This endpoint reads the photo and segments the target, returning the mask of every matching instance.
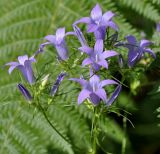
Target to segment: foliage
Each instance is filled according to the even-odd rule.
[[[93,117],[93,111],[85,104],[78,106],[76,98],[78,89],[73,89],[74,85],[67,81],[60,86],[59,93],[60,95],[55,98],[54,102],[46,112],[51,122],[56,128],[65,138],[65,140],[58,135],[57,132],[52,129],[42,114],[26,103],[17,90],[16,86],[20,77],[18,72],[14,72],[10,77],[7,72],[4,68],[0,72],[0,106],[1,110],[0,117],[0,153],[9,154],[16,154],[21,153],[32,154],[37,153],[41,154],[48,153],[66,154],[67,153],[71,154],[92,153],[92,147],[90,143],[91,133],[91,125]],[[84,0],[79,1],[75,0],[16,0],[0,0],[0,6],[2,6],[0,12],[0,67],[12,59],[16,59],[17,56],[26,53],[30,55],[35,52],[43,41],[43,37],[49,34],[53,34],[58,27],[66,26],[67,31],[71,30],[71,25],[75,20],[88,15],[90,10],[98,1],[92,0],[88,1]],[[142,0],[143,1],[123,0],[118,1],[106,0],[98,0],[99,4],[102,6],[103,10],[111,10],[117,14],[115,21],[119,26],[119,37],[122,38],[128,34],[133,34],[139,38],[141,38],[140,32],[144,32],[147,38],[149,38],[156,44],[152,47],[155,52],[159,52],[160,40],[159,34],[155,30],[155,24],[160,21],[159,0],[148,1]],[[114,120],[114,118],[122,120],[125,118],[120,115],[125,114],[124,110],[132,111],[135,107],[134,101],[139,92],[142,87],[138,86],[131,89],[131,95],[128,91],[128,88],[120,97],[109,113],[105,113],[101,118],[99,124],[100,128],[104,131],[101,132],[99,142],[102,142],[102,134],[104,141],[103,143],[109,145],[106,149],[104,144],[101,149],[105,152],[112,152],[117,153],[120,151],[122,142],[127,141],[127,150],[131,151],[130,141],[125,129],[120,126],[118,120]],[[50,70],[52,79],[49,83],[53,83],[59,73],[64,66],[59,66],[53,62],[55,61],[55,50],[48,48],[46,52],[47,54],[40,55],[37,62],[39,66],[34,66],[37,70],[37,74],[45,73],[45,71]],[[128,72],[122,72],[122,74],[125,78],[126,83],[129,87],[132,80],[130,77],[135,77],[145,85],[153,80],[158,81],[159,74],[153,69],[159,70],[159,66],[154,62],[144,70],[139,70],[134,74],[127,76]],[[152,80],[149,75],[156,74],[157,78]],[[146,92],[150,91],[156,87],[156,83]],[[51,62],[51,66],[47,66],[47,62]],[[160,97],[156,95],[156,102]],[[81,69],[75,70],[74,74],[80,70]],[[127,121],[127,125],[131,126],[131,124]],[[42,64],[46,64],[44,69]],[[127,117],[132,117],[128,113]],[[136,22],[141,20],[144,22]],[[73,44],[72,40],[69,44]],[[66,86],[66,90],[62,88]],[[149,95],[153,96],[153,92]],[[116,146],[118,150],[114,150]],[[134,18],[135,14],[137,18]],[[159,106],[157,105],[154,109]]]

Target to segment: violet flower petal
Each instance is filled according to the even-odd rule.
[[[54,44],[50,42],[46,42],[41,44],[40,45],[39,49],[35,52],[34,56],[36,56],[40,53],[44,52],[44,47],[47,45]]]
[[[92,67],[93,67],[95,71],[99,71],[101,67],[101,66],[94,62],[92,63]]]
[[[76,33],[74,32],[66,32],[65,36],[73,35],[76,36]]]
[[[99,27],[95,32],[94,30],[94,33],[96,40],[100,39],[105,40],[106,31],[106,27],[102,26],[103,27]]]
[[[27,80],[29,83],[28,78],[25,67],[22,65],[18,65],[17,67],[21,72],[26,80]]]
[[[20,64],[17,62],[10,62],[4,65],[7,66],[9,65],[10,67],[8,71],[9,74],[13,73],[11,72]]]
[[[59,45],[57,45],[55,46],[59,56],[62,60],[64,60],[68,59],[68,50],[65,42],[64,41]]]
[[[118,27],[113,21],[109,21],[106,25],[117,31],[118,31]]]
[[[107,22],[113,18],[114,15],[115,17],[115,14],[111,11],[106,11],[108,12],[104,13],[102,19],[105,24],[106,20]]]
[[[24,63],[25,68],[25,72],[27,80],[31,85],[35,80],[33,73],[32,66],[31,67],[31,62],[28,60],[27,59]]]
[[[87,58],[83,60],[82,65],[83,66],[87,65],[92,64],[92,60],[89,58]]]
[[[156,58],[156,55],[151,49],[147,48],[143,50],[145,51],[143,52],[146,52],[150,54],[153,58]]]
[[[145,40],[141,40],[140,45],[140,47],[144,48],[145,47],[150,45],[153,44],[151,41]]]
[[[104,89],[99,89],[94,93],[106,103],[107,99],[107,97],[106,93]]]
[[[98,5],[100,4],[96,4],[96,6],[92,9],[91,14],[90,14],[93,21],[94,21],[98,20],[102,18],[102,11],[100,6]]]
[[[128,54],[128,65],[132,67],[136,62],[137,61],[139,56],[139,52],[134,50],[130,50]]]
[[[58,30],[57,28],[56,35],[56,44],[62,44],[60,43],[64,40],[65,34],[65,28],[59,28]]]
[[[12,72],[18,65],[17,66],[15,65],[12,66],[11,65],[8,71],[9,74],[13,73]]]
[[[95,93],[91,93],[90,95],[90,99],[91,101],[94,105],[98,105],[98,104],[100,101],[99,95],[98,97]]]
[[[4,65],[7,66],[15,66],[20,64],[17,62],[10,62]]]
[[[101,57],[105,59],[111,57],[119,55],[118,54],[118,53],[112,50],[106,50],[108,51],[104,51],[101,56]]]
[[[92,52],[93,54],[93,49],[87,46],[83,46],[77,49],[79,49],[79,50],[88,54],[89,56]]]
[[[87,28],[87,32],[90,33],[91,33],[97,30],[98,28],[98,26],[97,25],[93,23],[94,24],[90,23],[92,24],[88,24]]]
[[[100,82],[100,87],[102,88],[107,85],[118,84],[116,81],[109,79],[105,80],[104,80]]]
[[[22,56],[18,56],[18,60],[21,65],[24,65],[24,63],[27,59],[28,61],[28,56],[26,55]]]
[[[9,74],[16,68],[18,68],[21,72],[26,80],[31,84],[34,82],[34,77],[32,68],[31,63],[37,61],[33,58],[35,57],[33,56],[29,58],[27,57],[29,56],[25,55],[23,56],[19,56],[18,59],[19,63],[17,62],[12,62],[5,64],[10,66],[9,70]]]
[[[94,47],[94,51],[97,53],[102,53],[103,51],[103,40],[99,39],[100,40],[97,40]]]
[[[93,75],[90,79],[89,81],[92,86],[93,87],[98,85],[100,81],[100,77],[97,75]]]
[[[79,93],[78,100],[78,104],[80,105],[85,99],[89,98],[89,96],[91,92],[85,89],[84,89]]]
[[[34,56],[33,56],[29,58],[30,62],[36,62],[36,58],[35,60]]]
[[[104,67],[104,68],[108,69],[108,64],[106,60],[102,60],[98,62],[97,63],[97,64]]]
[[[73,25],[75,25],[79,23],[84,23],[89,24],[91,21],[92,20],[88,17],[84,17],[75,22],[74,23]]]
[[[76,82],[77,82],[83,87],[85,87],[87,83],[87,81],[83,79],[73,78],[68,79]]]
[[[131,35],[129,35],[125,37],[130,44],[136,45],[137,43],[137,41],[135,37]]]
[[[55,45],[56,43],[56,36],[54,35],[49,35],[44,38],[49,41],[51,43]]]

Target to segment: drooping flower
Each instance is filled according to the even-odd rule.
[[[91,10],[90,17],[84,17],[74,23],[74,25],[80,23],[86,23],[87,25],[87,32],[90,33],[94,32],[96,39],[103,39],[103,40],[105,39],[106,29],[107,27],[111,27],[113,29],[117,31],[118,29],[117,25],[112,21],[112,17],[116,15],[113,12],[109,11],[105,12],[102,16],[102,10],[100,6],[98,5],[100,4],[96,4],[96,6]]]
[[[18,84],[18,88],[19,90],[25,98],[26,100],[31,101],[32,99],[32,97],[29,92],[22,84]]]
[[[103,53],[103,40],[99,40],[101,39],[97,40],[95,44],[94,49],[91,48],[87,46],[83,46],[78,49],[81,50],[81,51],[86,53],[90,56],[89,57],[83,60],[82,65],[83,66],[91,64],[93,68],[97,71],[103,66],[104,68],[108,69],[108,64],[106,60],[106,58],[112,57],[118,55],[118,53],[114,51],[110,50],[104,51]]]
[[[93,75],[89,80],[89,81],[83,79],[73,78],[69,79],[76,82],[77,82],[82,85],[82,90],[79,95],[78,98],[78,104],[80,104],[86,99],[90,99],[91,102],[95,105],[99,104],[99,103],[102,99],[106,104],[108,106],[112,104],[113,102],[117,97],[121,90],[120,88],[116,88],[116,89],[113,93],[110,99],[108,101],[106,93],[104,89],[104,86],[115,84],[119,86],[119,85],[116,81],[108,79],[109,80],[106,80],[100,81],[100,79],[98,75]]]
[[[51,44],[51,45],[55,46],[56,49],[59,57],[60,59],[64,60],[68,59],[68,51],[65,39],[66,36],[70,34],[69,32],[67,33],[65,33],[65,28],[58,28],[55,35],[49,35],[44,38],[49,42],[46,42],[42,44],[41,44],[39,49],[36,53],[36,55],[39,53],[44,51],[44,47],[47,45]]]
[[[59,87],[61,82],[62,82],[64,78],[67,74],[63,72],[61,72],[58,76],[54,84],[51,89],[51,93],[50,91],[52,97],[53,96],[54,96],[57,91]]]
[[[33,72],[31,63],[36,61],[34,57],[35,56],[33,56],[29,58],[27,57],[29,56],[25,55],[23,56],[19,56],[18,58],[18,62],[10,62],[4,65],[10,66],[9,70],[8,71],[10,75],[12,71],[16,68],[18,68],[21,72],[27,81],[31,84],[34,82],[35,78]]]
[[[143,57],[144,53],[148,53],[154,58],[156,58],[156,56],[154,52],[149,48],[146,48],[150,45],[153,44],[153,43],[147,40],[144,40],[144,39],[139,42],[137,42],[136,38],[134,36],[130,35],[126,37],[127,41],[127,43],[125,43],[121,42],[116,44],[115,46],[122,46],[128,48],[128,66],[131,67],[132,67]]]

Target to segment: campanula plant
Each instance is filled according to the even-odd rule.
[[[15,68],[16,68],[20,70],[27,82],[28,80],[29,84],[33,84],[35,80],[32,68],[32,63],[36,61],[34,57],[35,56],[33,56],[29,58],[27,57],[29,56],[25,55],[23,56],[19,56],[18,58],[18,62],[10,62],[6,64],[6,66],[10,66],[9,70],[8,71],[10,75]]]
[[[82,79],[73,78],[69,79],[79,83],[82,87],[83,88],[78,97],[78,104],[80,104],[85,100],[89,98],[91,102],[95,105],[98,105],[102,99],[106,105],[106,106],[111,105],[113,101],[112,100],[116,98],[120,92],[120,87],[118,91],[117,89],[113,94],[114,95],[110,97],[112,98],[111,100],[107,98],[107,96],[106,92],[103,87],[109,85],[114,85],[112,84],[118,85],[118,83],[116,81],[108,79],[109,80],[104,80],[100,81],[100,77],[97,75],[92,75],[89,80],[90,81],[87,81],[83,79]]]
[[[83,23],[87,24],[87,32],[90,33],[94,33],[94,34],[97,40],[98,39],[103,39],[104,41],[106,33],[106,29],[107,27],[111,27],[113,29],[117,31],[118,30],[118,26],[112,21],[112,18],[116,15],[113,12],[109,11],[105,12],[102,16],[102,10],[98,3],[92,10],[90,14],[90,17],[84,17],[75,22],[74,25],[79,23]]]
[[[91,132],[92,154],[96,154],[99,143],[98,139],[99,135],[103,130],[97,125],[101,119],[101,116],[111,110],[112,105],[116,105],[116,101],[123,90],[123,86],[130,88],[123,75],[126,70],[128,77],[130,72],[134,72],[133,68],[143,57],[145,53],[149,53],[153,58],[157,58],[153,50],[148,47],[154,43],[144,39],[138,42],[133,35],[129,35],[124,38],[128,41],[124,42],[118,40],[118,27],[112,19],[115,15],[112,11],[108,11],[102,14],[102,10],[99,4],[97,4],[90,12],[90,17],[83,17],[72,24],[73,32],[67,32],[65,27],[57,29],[55,35],[48,35],[44,37],[45,41],[44,43],[40,44],[39,49],[29,59],[27,55],[17,57],[19,62],[11,62],[6,64],[6,66],[10,66],[9,71],[9,75],[15,68],[19,69],[26,80],[30,84],[20,83],[17,85],[20,92],[26,100],[43,114],[49,124],[60,137],[68,143],[68,139],[52,124],[47,115],[47,109],[54,105],[54,98],[56,98],[60,87],[65,91],[66,87],[62,84],[68,82],[71,84],[75,81],[81,85],[82,89],[76,91],[78,95],[71,96],[76,99],[74,105],[67,101],[60,105],[68,105],[72,106],[81,105],[85,105],[93,114]],[[45,54],[43,49],[49,45],[52,45],[57,53],[59,61],[54,63],[49,63],[50,67],[47,73],[43,73],[44,78],[37,76],[33,73],[32,64],[40,53]],[[54,65],[60,66],[61,70],[54,82],[49,76],[53,74],[55,69]],[[66,39],[71,34],[74,42],[77,38],[79,42],[79,46],[75,43],[73,47],[70,47]],[[78,27],[79,23],[85,23],[87,26],[87,31],[82,31],[80,27]],[[121,47],[127,48],[128,52],[127,54],[128,58],[126,59],[123,52],[120,53]],[[60,64],[64,62],[69,66],[69,69],[62,69]],[[75,63],[69,60],[78,59],[81,63]],[[84,73],[86,76],[77,79],[76,76],[80,76]],[[88,36],[93,38],[91,43],[87,38]],[[127,60],[129,68],[123,65]],[[108,87],[112,87],[112,92],[107,89]],[[89,103],[92,107],[90,108],[85,104]],[[67,92],[67,95],[72,95],[71,92]],[[82,54],[78,57],[79,50]],[[74,85],[76,89],[80,86]],[[110,32],[108,29],[114,29]],[[118,51],[116,48],[120,47]],[[77,50],[72,50],[73,48]]]
[[[100,40],[97,40],[94,46],[94,49],[91,48],[87,46],[83,46],[78,49],[81,50],[81,51],[86,53],[87,55],[88,53],[89,58],[84,59],[82,63],[82,66],[88,65],[92,65],[92,67],[93,67],[95,71],[97,71],[102,67],[106,68],[107,70],[108,68],[108,64],[106,59],[114,56],[118,55],[118,53],[114,51],[111,50],[103,51],[104,44],[103,46],[103,40],[99,39]]]
[[[38,52],[42,52],[44,51],[43,48],[47,45],[51,44],[52,45],[56,48],[59,58],[63,60],[67,60],[68,58],[68,49],[66,44],[65,37],[71,33],[65,33],[65,28],[60,28],[58,29],[57,30],[55,35],[49,35],[45,36],[45,39],[49,42],[44,43],[40,45],[40,49],[38,50],[36,54],[40,53]]]
[[[125,43],[117,43],[116,46],[122,46],[127,48],[128,50],[128,65],[129,67],[133,67],[144,55],[144,53],[148,53],[154,58],[156,58],[156,56],[154,52],[149,48],[148,47],[148,46],[153,44],[153,43],[147,40],[142,39],[139,43],[133,35],[128,35],[127,37],[126,35],[127,42]]]

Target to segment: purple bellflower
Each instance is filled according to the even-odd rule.
[[[89,58],[84,59],[82,63],[82,67],[83,66],[91,64],[95,71],[98,71],[102,66],[107,69],[108,69],[108,64],[106,60],[104,59],[118,55],[118,53],[114,51],[110,50],[104,51],[103,53],[103,40],[99,40],[101,39],[97,40],[95,44],[94,49],[91,48],[87,46],[83,46],[78,49],[81,50],[83,52],[87,53],[89,56]]]
[[[59,87],[61,82],[62,82],[64,78],[67,74],[63,72],[61,72],[58,76],[54,84],[51,89],[51,93],[50,91],[51,96],[54,96],[57,91]]]
[[[32,97],[29,92],[22,84],[18,84],[18,86],[17,86],[19,90],[25,98],[26,100],[31,101],[32,99]]]
[[[18,58],[18,62],[10,62],[4,65],[10,66],[9,70],[8,71],[10,75],[12,71],[16,68],[18,68],[22,73],[25,78],[30,84],[34,83],[35,78],[33,72],[31,63],[36,61],[34,57],[33,56],[29,58],[27,57],[29,56],[25,55],[23,56],[19,56]]]
[[[129,51],[128,56],[128,65],[129,67],[133,67],[136,63],[137,62],[142,58],[145,52],[150,54],[153,58],[156,58],[156,56],[154,52],[149,48],[146,47],[150,45],[152,44],[153,44],[153,43],[147,40],[144,40],[144,39],[139,42],[137,42],[136,38],[134,36],[130,35],[126,37],[126,38],[128,42],[126,43],[121,43],[121,42],[116,44],[115,46],[123,46],[127,48],[128,48]]]
[[[44,48],[47,45],[51,44],[51,45],[55,46],[56,49],[59,57],[61,60],[65,60],[68,59],[68,51],[67,46],[65,41],[65,37],[68,35],[70,35],[70,32],[66,33],[65,32],[65,28],[61,28],[57,29],[57,30],[55,35],[49,35],[44,38],[49,42],[46,42],[42,44],[41,44],[39,49],[36,53],[36,55],[39,53],[44,51],[43,47]]]
[[[79,106],[85,99],[90,99],[90,100],[94,105],[98,105],[101,100],[103,100],[107,106],[111,105],[115,99],[116,99],[119,94],[121,90],[121,86],[117,86],[116,90],[113,93],[110,99],[108,101],[106,93],[103,87],[107,85],[110,85],[115,84],[119,85],[116,81],[108,79],[109,80],[106,80],[100,81],[100,79],[98,75],[92,75],[89,81],[83,80],[85,79],[71,78],[70,80],[77,82],[82,85],[82,90],[79,95],[78,98],[78,102]]]
[[[74,23],[74,25],[80,23],[86,23],[87,25],[87,32],[90,33],[94,32],[96,39],[103,39],[103,40],[105,39],[106,29],[108,27],[110,27],[115,30],[118,31],[118,28],[116,24],[112,21],[112,17],[116,15],[113,12],[109,11],[105,12],[102,16],[102,10],[100,6],[98,5],[100,4],[96,4],[96,6],[91,10],[90,17],[84,17]]]

